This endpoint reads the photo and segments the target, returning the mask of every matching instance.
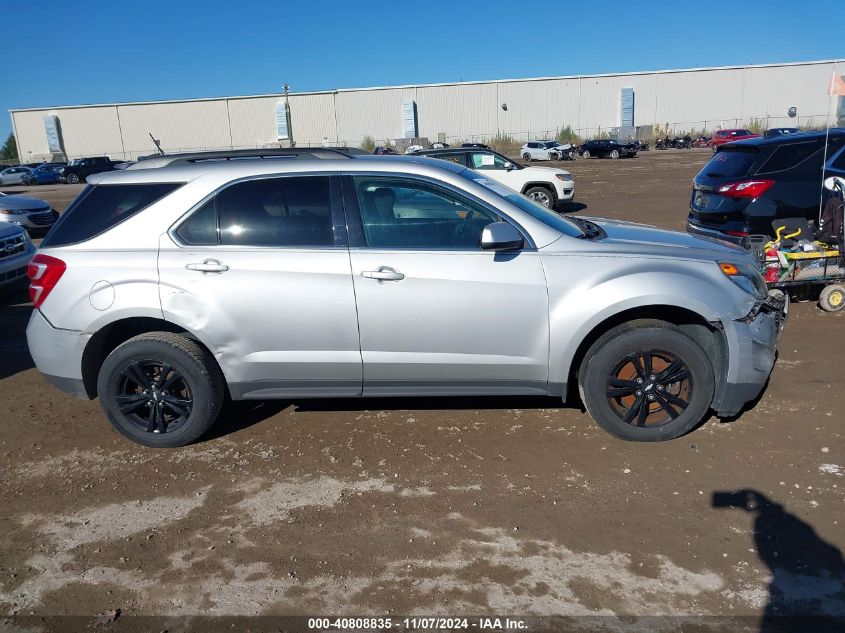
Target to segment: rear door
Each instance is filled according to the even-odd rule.
[[[248,180],[231,184],[198,205],[187,219],[161,238],[159,262],[161,303],[165,317],[196,333],[217,354],[234,398],[360,395],[362,374],[356,311],[340,196],[340,178],[323,175],[292,175]]]
[[[548,303],[545,279],[538,253],[530,247],[518,252],[498,253],[480,250],[479,242],[483,227],[499,218],[493,210],[438,182],[398,176],[344,176],[344,196],[350,229],[350,256],[357,303],[362,357],[364,364],[364,395],[545,393],[548,376]]]

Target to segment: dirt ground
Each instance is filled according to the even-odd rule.
[[[845,378],[845,314],[826,314],[810,302],[793,305],[769,386],[755,406],[730,423],[713,419],[685,438],[658,444],[629,444],[606,435],[579,409],[548,399],[321,400],[230,405],[208,438],[186,449],[152,450],[136,446],[112,430],[96,403],[75,400],[50,387],[33,367],[23,334],[30,311],[24,291],[3,293],[0,306],[0,615],[76,615],[91,623],[96,615],[120,608],[123,619],[107,626],[117,631],[130,616],[151,615],[179,617],[228,615],[435,615],[608,616],[570,621],[572,627],[623,626],[631,615],[702,616],[701,627],[720,622],[705,616],[738,616],[749,630],[758,630],[764,615],[797,613],[845,616],[845,442],[843,438]],[[691,181],[709,154],[693,151],[648,152],[633,160],[581,160],[559,164],[575,175],[577,213],[633,220],[683,230]],[[34,194],[63,209],[80,187],[38,187]],[[714,492],[748,490],[754,507],[733,507],[734,496],[714,503]],[[678,630],[678,622],[669,617],[652,622],[648,630]]]

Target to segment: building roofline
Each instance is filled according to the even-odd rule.
[[[637,76],[746,69],[819,65],[840,63],[845,64],[845,59],[829,59],[805,61],[689,68],[573,75],[550,76],[457,82],[450,82],[334,89],[316,91],[290,92],[289,97],[372,91],[430,88],[490,84],[519,83],[554,80],[589,79],[596,78]],[[117,102],[19,108],[8,109],[10,113],[88,108],[169,104],[217,101],[228,101],[271,97],[280,98],[284,97],[284,93],[265,93],[258,94],[140,101]]]

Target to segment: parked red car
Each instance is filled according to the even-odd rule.
[[[715,132],[709,142],[710,147],[714,148],[725,143],[740,140],[752,138],[758,138],[760,135],[754,133],[746,129],[723,129]]]

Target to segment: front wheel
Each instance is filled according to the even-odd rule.
[[[591,155],[589,150],[584,150],[582,154],[583,158],[589,159]]]
[[[553,209],[555,205],[555,197],[549,190],[543,187],[535,187],[528,189],[525,193],[525,195],[536,202],[549,209]]]
[[[71,173],[67,175],[66,179],[68,184],[77,184],[81,181],[78,175],[74,173]]]
[[[617,159],[621,156],[620,155],[619,151],[614,149],[614,150],[611,151],[609,155],[611,159]]]
[[[619,438],[636,441],[656,441],[672,439],[683,435],[699,424],[705,417],[712,401],[715,385],[713,369],[705,352],[696,342],[669,323],[648,320],[623,324],[600,337],[589,350],[579,371],[579,387],[586,410],[604,430]]]
[[[126,341],[111,352],[102,365],[98,378],[98,394],[105,414],[117,430],[139,444],[151,447],[172,447],[188,445],[198,438],[216,421],[224,400],[224,378],[212,355],[195,342],[183,336],[165,332],[153,332],[139,335]]]

